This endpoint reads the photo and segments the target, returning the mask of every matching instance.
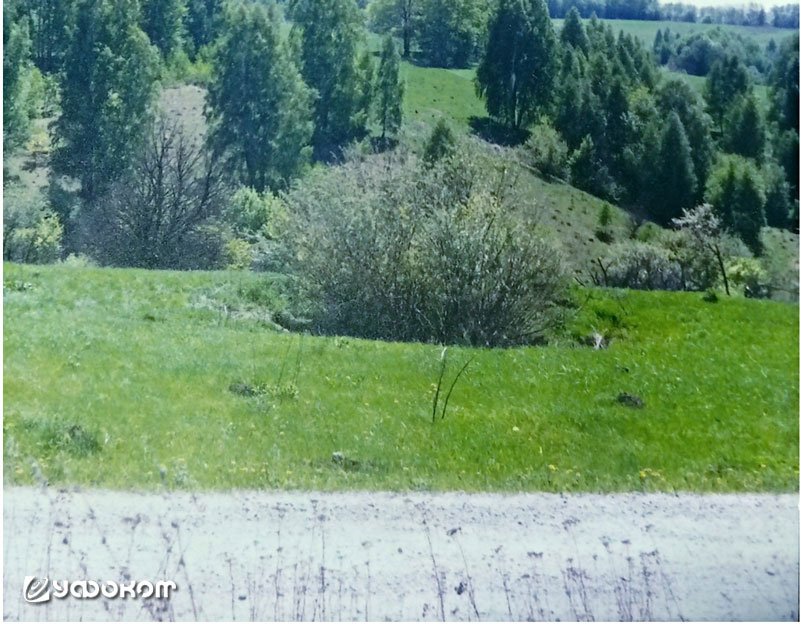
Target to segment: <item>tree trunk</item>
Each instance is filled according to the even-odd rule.
[[[718,246],[715,244],[713,249],[719,265],[723,279],[725,290],[727,295],[730,296],[730,293],[728,280],[720,250]]]

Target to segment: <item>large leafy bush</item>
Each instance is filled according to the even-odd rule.
[[[287,237],[297,272],[316,307],[312,314],[317,331],[383,339],[495,346],[530,343],[559,319],[559,303],[565,295],[565,279],[558,253],[521,219],[511,172],[474,154],[463,152],[428,166],[407,153],[365,158],[309,177],[285,197],[292,222]]]

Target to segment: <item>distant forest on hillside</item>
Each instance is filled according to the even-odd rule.
[[[590,17],[593,12],[601,19],[620,19],[682,22],[750,26],[772,26],[780,28],[798,28],[798,4],[788,4],[774,7],[768,10],[758,3],[749,3],[745,9],[738,6],[710,7],[698,7],[690,3],[660,3],[655,0],[547,0],[551,17],[564,18],[571,8],[575,7],[583,18]]]

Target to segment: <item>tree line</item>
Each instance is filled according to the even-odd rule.
[[[573,7],[557,36],[543,4],[535,0],[501,0],[490,24],[486,53],[477,69],[477,85],[490,115],[506,126],[522,130],[534,123],[529,141],[535,166],[568,179],[577,187],[620,204],[667,226],[684,211],[707,200],[717,211],[724,226],[739,235],[755,253],[760,252],[759,232],[763,225],[787,227],[797,221],[797,100],[798,37],[788,38],[780,47],[768,80],[772,95],[769,111],[764,115],[755,95],[751,76],[737,55],[725,55],[712,63],[703,96],[679,78],[663,80],[656,68],[651,52],[624,31],[615,36],[610,26],[593,17],[585,23]]]
[[[204,0],[80,0],[69,8],[54,0],[27,3],[6,2],[4,32],[4,146],[10,153],[26,139],[36,88],[58,103],[53,125],[49,203],[63,228],[68,250],[95,249],[104,261],[149,266],[190,266],[227,252],[254,233],[236,230],[245,213],[268,215],[273,207],[264,194],[284,190],[314,162],[337,160],[351,143],[373,137],[373,147],[388,148],[402,125],[400,54],[429,49],[436,64],[457,65],[477,58],[476,88],[493,123],[509,137],[526,138],[529,163],[543,175],[569,180],[574,185],[667,226],[693,205],[709,202],[724,225],[759,253],[761,226],[792,227],[797,221],[798,70],[797,37],[787,39],[774,53],[767,78],[772,100],[766,115],[757,100],[750,72],[735,48],[724,49],[710,64],[705,92],[701,95],[679,78],[663,80],[651,49],[623,31],[617,35],[595,16],[585,22],[573,6],[557,34],[544,0],[499,0],[491,6],[478,0],[372,0],[364,14],[354,0],[291,0],[284,5]],[[187,136],[180,125],[159,119],[154,101],[167,67],[182,55],[211,66],[205,111],[207,136]],[[369,53],[364,20],[387,34],[377,54]],[[243,197],[231,210],[233,192],[242,185],[262,199]]]
[[[771,7],[768,12],[763,5],[751,2],[744,8],[733,6],[716,7],[708,6],[699,7],[690,3],[660,3],[656,0],[547,0],[551,16],[557,18],[564,18],[573,6],[579,13],[581,17],[588,18],[594,13],[601,19],[620,19],[738,25],[743,26],[773,26],[779,28],[798,28],[798,4],[789,4]]]
[[[676,71],[684,71],[689,74],[700,76],[707,76],[714,62],[727,56],[737,56],[746,68],[755,82],[759,84],[766,83],[778,53],[778,46],[773,38],[764,48],[752,39],[730,30],[718,27],[702,33],[694,33],[682,37],[680,33],[672,32],[668,27],[663,31],[658,29],[653,44],[653,51],[658,63]]]
[[[262,192],[281,190],[315,160],[337,159],[345,145],[368,136],[374,127],[384,144],[400,130],[403,88],[399,72],[400,58],[393,38],[386,37],[375,60],[366,45],[362,14],[353,0],[294,0],[285,7],[292,24],[288,38],[281,33],[284,17],[276,4],[195,2],[186,5],[180,0],[80,0],[69,15],[61,14],[62,2],[6,6],[5,107],[4,147],[10,152],[25,141],[31,115],[24,108],[29,82],[46,67],[36,65],[31,25],[49,23],[57,14],[64,17],[64,40],[41,57],[55,64],[49,75],[58,87],[58,114],[51,125],[49,201],[64,227],[68,250],[98,249],[104,260],[148,266],[181,265],[173,250],[185,245],[205,253],[197,226],[220,216],[232,191],[240,185]],[[183,47],[211,59],[214,70],[208,86],[205,114],[208,129],[205,137],[189,136],[182,127],[159,117],[156,104],[160,82],[171,59]]]

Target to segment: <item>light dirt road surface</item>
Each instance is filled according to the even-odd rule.
[[[6,620],[677,620],[798,620],[798,497],[794,495],[507,495],[267,492],[146,494],[23,488],[5,488],[3,516],[3,613]],[[96,581],[173,580],[179,585],[169,600],[55,598],[33,605],[22,599],[24,576]]]

